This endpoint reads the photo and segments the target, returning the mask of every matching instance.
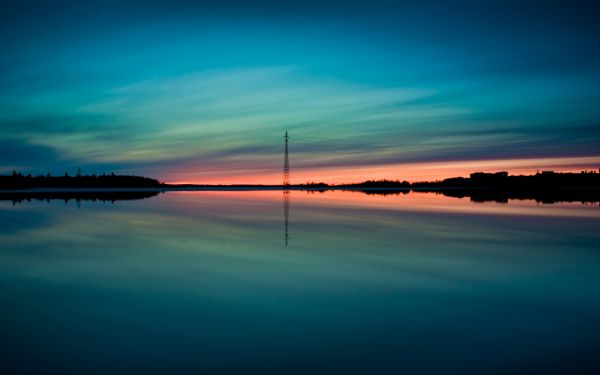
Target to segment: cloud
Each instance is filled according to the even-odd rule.
[[[35,132],[29,137],[43,144],[53,145],[62,143],[68,145],[63,152],[104,162],[124,161],[129,162],[175,159],[192,155],[208,156],[221,153],[225,150],[279,144],[280,133],[285,129],[295,129],[296,134],[331,136],[339,131],[346,132],[367,127],[373,130],[398,117],[414,118],[420,115],[431,117],[443,116],[454,109],[432,108],[426,114],[414,106],[399,110],[401,104],[429,94],[426,90],[417,89],[369,87],[302,75],[291,69],[284,67],[203,72],[166,79],[157,79],[111,89],[98,99],[76,109],[75,113],[83,119],[79,125],[62,132],[54,132],[55,126],[48,124],[48,131]],[[98,138],[119,133],[108,142],[97,142]],[[87,126],[88,118],[93,120],[94,126]]]
[[[572,125],[560,122],[548,126],[532,123],[524,125],[514,118],[497,118],[473,107],[458,105],[447,92],[423,88],[367,85],[311,75],[289,66],[256,68],[213,70],[153,79],[107,88],[91,96],[73,101],[62,107],[40,99],[45,106],[0,120],[3,134],[10,134],[15,141],[10,152],[22,165],[87,165],[91,170],[106,169],[148,174],[171,181],[178,174],[196,175],[265,174],[280,168],[283,131],[290,130],[294,168],[373,167],[410,163],[593,154],[600,135],[600,127],[584,123]],[[43,109],[52,107],[54,112],[45,115]]]
[[[58,154],[53,148],[45,146],[32,144],[18,139],[0,139],[0,169],[5,170],[27,168],[32,165],[36,165],[52,163],[56,163],[60,158]]]

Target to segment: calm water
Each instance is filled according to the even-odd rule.
[[[527,372],[600,373],[600,206],[573,204],[538,205],[533,201],[511,201],[507,204],[481,203],[423,193],[380,196],[354,192],[309,193],[293,191],[287,197],[281,192],[169,192],[146,200],[109,203],[82,201],[79,208],[75,201],[0,203],[0,364],[6,373],[166,373],[179,374],[194,373],[335,373],[386,374]]]

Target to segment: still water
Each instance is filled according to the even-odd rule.
[[[579,204],[538,204],[534,201],[487,202],[480,203],[429,193],[379,195],[354,192],[243,191],[239,192],[167,192],[148,199],[110,203],[60,200],[0,203],[0,373],[83,373],[87,374],[144,373],[368,374],[561,373],[600,373],[600,206]]]

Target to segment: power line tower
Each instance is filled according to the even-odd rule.
[[[289,168],[288,146],[288,134],[287,130],[284,137],[285,143],[285,152],[284,161],[283,182],[283,187],[287,189],[290,185]]]

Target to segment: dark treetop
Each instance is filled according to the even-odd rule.
[[[84,175],[78,174],[74,176],[65,175],[61,176],[41,175],[37,176],[25,175],[13,171],[12,175],[0,175],[0,189],[5,190],[16,190],[38,188],[52,188],[54,189],[67,188],[155,188],[163,186],[160,182],[152,178],[137,176],[109,174],[95,175]]]

